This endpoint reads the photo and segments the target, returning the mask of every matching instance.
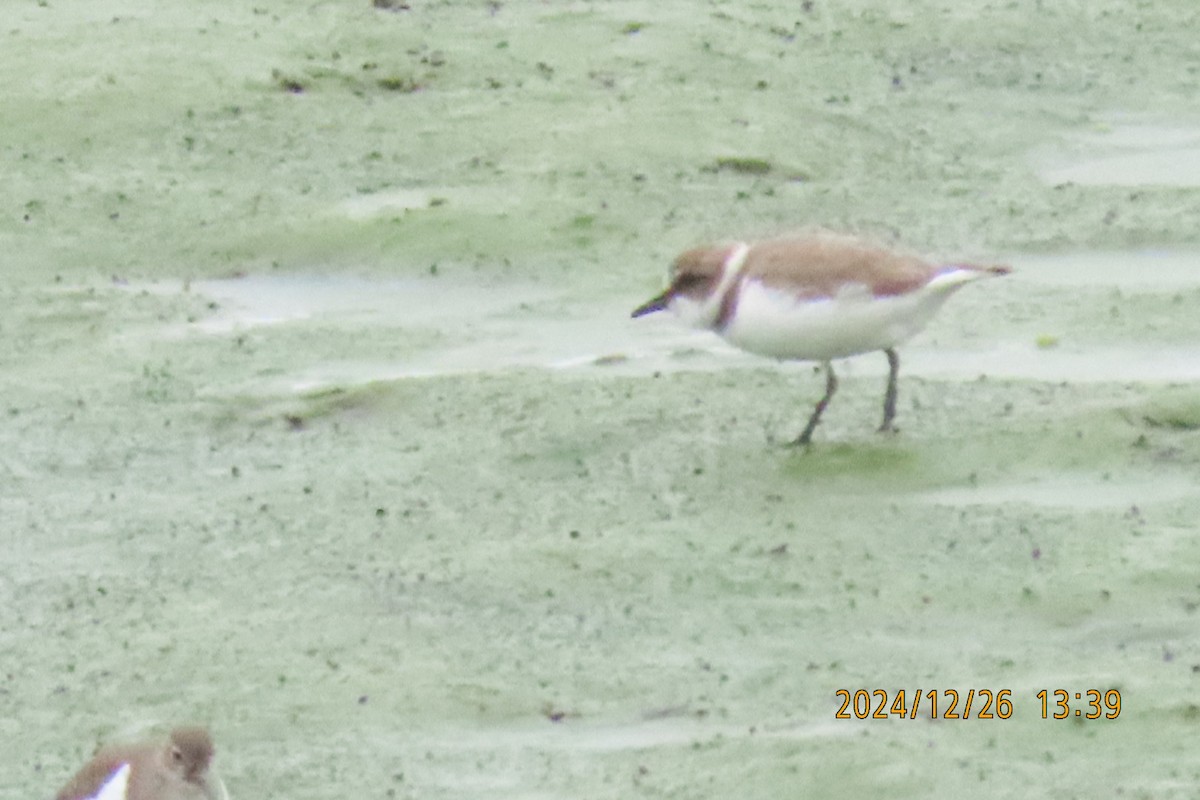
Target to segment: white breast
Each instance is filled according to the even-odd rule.
[[[720,333],[733,345],[750,352],[779,359],[825,361],[892,347],[908,339],[923,328],[955,289],[985,274],[974,271],[950,270],[938,276],[928,284],[908,294],[883,297],[874,297],[865,285],[850,284],[832,298],[804,299],[784,290],[765,286],[757,280],[745,279],[741,285],[735,314]]]

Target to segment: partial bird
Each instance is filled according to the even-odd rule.
[[[102,747],[95,754],[56,795],[56,800],[228,800],[228,794],[222,782],[210,770],[215,750],[210,734],[202,727],[184,726],[173,729],[166,741],[150,741],[131,744],[113,744]]]

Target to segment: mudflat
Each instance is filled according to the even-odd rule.
[[[1193,5],[928,3],[402,2],[19,2],[1,21],[0,408],[0,712],[0,796],[51,796],[102,740],[192,721],[212,727],[218,772],[233,797],[938,797],[1189,796],[1200,769],[1189,736],[1196,724],[1200,414],[1200,205]],[[663,320],[628,320],[679,250],[714,239],[763,237],[815,225],[853,231],[926,254],[1011,262],[1014,275],[964,291],[902,352],[898,437],[872,433],[886,364],[875,354],[838,364],[842,386],[808,453],[787,449],[824,384],[810,366],[761,361]],[[886,692],[885,719],[841,719],[842,691]],[[1011,700],[1007,718],[980,719],[982,690]],[[1088,690],[1103,692],[1100,719],[1089,719]]]

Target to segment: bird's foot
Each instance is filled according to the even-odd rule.
[[[797,438],[786,443],[787,447],[796,449],[803,448],[806,450],[811,447],[811,431],[807,431],[798,436]]]

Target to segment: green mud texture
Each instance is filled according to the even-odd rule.
[[[219,770],[234,798],[671,797],[1190,797],[1200,776],[1197,733],[1200,386],[901,377],[900,436],[876,437],[881,382],[848,375],[810,452],[787,450],[822,383],[804,367],[630,375],[615,369],[510,370],[284,391],[279,379],[310,363],[423,348],[427,333],[301,320],[212,334],[187,332],[219,311],[201,293],[138,292],[138,283],[246,274],[334,273],[541,285],[572,299],[645,300],[675,250],[711,237],[756,236],[810,223],[870,232],[930,251],[969,255],[1193,243],[1200,196],[1188,188],[1043,186],[1025,160],[1030,149],[1121,112],[1169,118],[1196,96],[1196,8],[1190,3],[593,3],[143,2],[13,2],[0,26],[0,151],[5,186],[0,228],[0,739],[0,797],[50,797],[99,742],[131,730],[197,720],[213,727]],[[1014,278],[964,291],[925,336],[956,346],[1014,330],[1027,342],[1115,340],[1146,347],[1189,340],[1194,290],[1114,297],[1109,290],[1026,286]],[[839,720],[837,690],[1011,690],[1009,720]],[[1038,691],[1120,691],[1119,718],[1043,720]]]

